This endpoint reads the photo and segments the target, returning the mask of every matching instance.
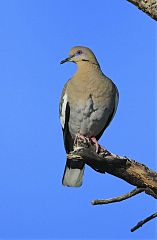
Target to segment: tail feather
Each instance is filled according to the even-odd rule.
[[[73,159],[69,160],[68,158],[67,160],[62,181],[62,183],[64,186],[75,187],[80,187],[82,184],[83,177],[84,171],[84,163],[83,163],[80,161]]]

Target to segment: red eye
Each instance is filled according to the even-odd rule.
[[[77,52],[79,55],[82,54],[82,50],[78,50]]]

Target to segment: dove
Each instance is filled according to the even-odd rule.
[[[74,149],[74,143],[77,136],[81,136],[92,141],[96,144],[96,149],[98,146],[97,142],[100,138],[105,130],[109,125],[115,114],[117,108],[119,97],[118,89],[111,79],[108,78],[102,71],[99,64],[97,59],[94,54],[89,48],[81,46],[76,46],[71,49],[68,57],[60,62],[62,64],[68,62],[74,62],[77,66],[77,70],[73,76],[68,80],[63,89],[60,101],[60,119],[62,127],[63,133],[64,144],[65,148],[67,154]],[[81,161],[74,159],[67,159],[63,177],[62,182],[64,186],[74,187],[78,187],[82,185],[82,181],[83,177],[85,164]]]

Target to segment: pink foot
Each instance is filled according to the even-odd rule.
[[[77,133],[75,137],[74,144],[76,144],[77,140],[77,138],[79,138],[85,142],[90,140],[88,139],[90,138],[88,138],[84,136],[79,133]]]
[[[95,145],[96,149],[96,153],[98,153],[100,146],[97,141],[95,137],[92,137],[90,138],[80,134],[81,133],[77,133],[75,137],[74,143],[75,145],[77,141],[77,137],[78,138],[82,140],[86,143],[86,142],[90,142],[90,141]]]
[[[93,144],[94,142],[96,149],[96,153],[98,153],[99,149],[99,145],[95,137],[92,137],[91,140]]]

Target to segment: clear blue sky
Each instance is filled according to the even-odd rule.
[[[65,154],[58,114],[59,99],[63,86],[76,70],[76,66],[71,63],[60,66],[59,62],[67,56],[70,48],[76,45],[83,45],[91,48],[96,55],[105,74],[111,78],[117,85],[120,93],[120,99],[117,114],[99,142],[113,152],[122,155],[126,155],[143,163],[155,170],[157,170],[155,150],[155,115],[156,109],[155,94],[155,21],[126,1],[120,0],[105,1],[101,0],[93,1],[75,1],[69,0],[65,1],[43,0],[0,0],[0,109],[1,114],[0,121],[0,239],[100,239],[153,239],[157,238],[156,219],[132,234],[129,229],[142,219],[156,211],[156,204],[154,199],[146,195],[141,194],[124,202],[103,206],[91,206],[90,201],[96,198],[110,198],[124,193],[133,189],[134,187],[119,179],[107,174],[103,175],[95,172],[87,166],[85,172],[83,187],[77,189],[62,187],[61,181],[65,163]]]

